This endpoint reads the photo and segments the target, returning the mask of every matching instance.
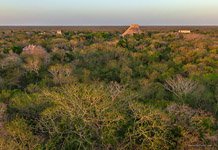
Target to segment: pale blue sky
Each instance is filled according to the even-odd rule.
[[[0,25],[126,25],[136,23],[143,25],[218,25],[218,0],[0,0]]]

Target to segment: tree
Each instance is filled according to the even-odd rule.
[[[43,48],[40,46],[30,45],[24,48],[22,53],[21,54],[22,58],[24,59],[24,63],[23,67],[28,71],[30,72],[34,72],[38,74],[38,72],[42,66],[44,66],[48,64],[49,60],[49,55],[44,48]]]
[[[69,85],[73,80],[72,73],[73,69],[72,71],[72,66],[68,65],[64,65],[59,64],[51,66],[50,65],[49,71],[51,74],[53,78],[53,83],[59,85],[68,83]]]
[[[21,54],[22,50],[22,47],[20,46],[13,46],[12,50],[13,50],[14,53]]]
[[[181,98],[182,100],[183,96],[188,96],[186,95],[190,94],[197,88],[198,84],[195,82],[189,79],[187,79],[181,76],[182,75],[178,75],[174,78],[167,79],[165,85],[164,84],[165,89],[171,92],[176,95],[180,100]]]
[[[20,79],[23,73],[23,71],[21,67],[22,63],[22,61],[18,54],[12,53],[8,53],[10,54],[4,54],[0,56],[0,88],[6,88],[19,87],[19,85]]]

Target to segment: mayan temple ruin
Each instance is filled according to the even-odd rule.
[[[123,37],[127,35],[140,34],[143,32],[140,30],[140,26],[137,24],[132,24],[122,35]]]

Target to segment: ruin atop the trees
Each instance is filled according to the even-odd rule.
[[[137,34],[141,34],[142,32],[139,25],[137,24],[132,24],[122,35],[123,37],[129,35]]]

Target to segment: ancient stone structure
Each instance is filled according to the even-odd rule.
[[[61,30],[57,30],[57,35],[62,35],[62,31]]]
[[[180,30],[178,31],[179,33],[188,34],[192,32],[189,30]]]
[[[140,34],[143,32],[141,31],[140,28],[138,24],[132,24],[122,35],[123,37],[127,35]]]

